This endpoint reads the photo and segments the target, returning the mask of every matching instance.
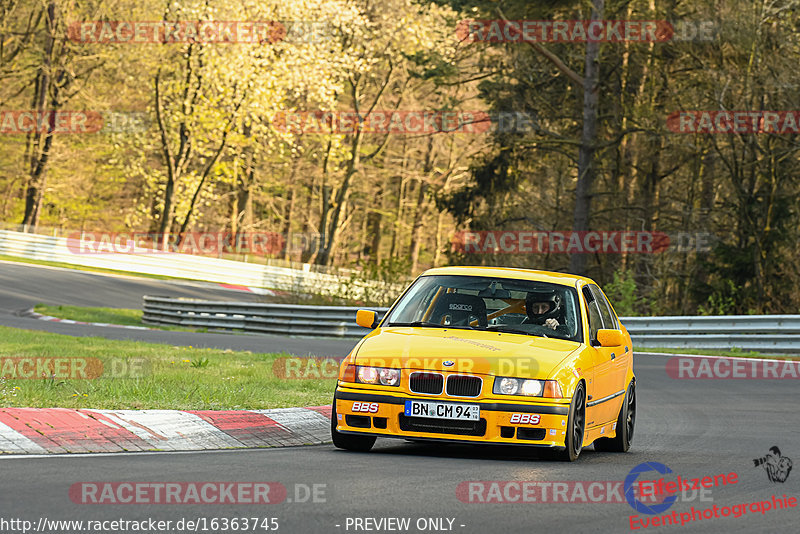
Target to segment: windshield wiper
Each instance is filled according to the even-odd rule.
[[[548,338],[549,336],[543,333],[538,334],[526,330],[515,328],[511,326],[499,324],[497,325],[492,325],[486,329],[488,330],[497,331],[508,333],[512,333],[532,336]]]
[[[389,324],[388,326],[418,327],[446,328],[461,329],[474,329],[468,326],[454,325],[445,325],[433,322],[423,321],[416,321],[412,322],[397,323],[395,322]]]

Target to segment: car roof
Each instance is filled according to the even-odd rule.
[[[594,284],[595,282],[589,278],[571,274],[529,269],[498,267],[476,266],[455,266],[453,267],[442,267],[429,269],[421,274],[421,276],[442,275],[481,276],[518,279],[522,280],[539,281],[575,287],[577,282],[582,281],[582,282]]]

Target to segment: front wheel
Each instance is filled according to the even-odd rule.
[[[581,382],[576,389],[571,402],[568,416],[567,431],[564,450],[560,451],[556,454],[557,459],[571,462],[576,460],[579,456],[582,449],[585,429],[585,387]]]
[[[624,401],[621,407],[617,422],[617,433],[615,438],[602,438],[595,441],[594,445],[595,451],[612,452],[628,452],[632,441],[634,431],[636,414],[636,403],[635,382],[631,381],[626,393]]]
[[[331,414],[331,433],[333,445],[338,448],[352,451],[363,452],[367,452],[371,450],[376,440],[376,436],[367,436],[344,434],[337,430],[337,425],[338,417],[336,409],[336,399],[334,396]]]

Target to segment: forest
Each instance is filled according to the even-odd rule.
[[[362,271],[366,277],[405,282],[431,266],[494,265],[587,274],[603,286],[620,315],[690,315],[799,313],[800,85],[797,0],[603,0],[534,2],[521,0],[0,0],[0,220],[2,228],[44,233],[96,232],[148,235],[154,246],[179,246],[189,236],[222,232],[231,237],[230,257],[246,256],[234,244],[245,243],[247,261]],[[254,251],[253,240],[271,244]]]

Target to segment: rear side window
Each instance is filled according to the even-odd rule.
[[[604,324],[603,328],[610,329],[619,329],[619,326],[611,307],[602,291],[596,285],[588,286],[594,296],[594,299],[597,305]]]
[[[597,331],[604,327],[602,318],[596,298],[588,286],[583,288],[582,292],[586,301],[587,308],[587,315],[589,324],[591,341],[595,341],[597,338]]]

